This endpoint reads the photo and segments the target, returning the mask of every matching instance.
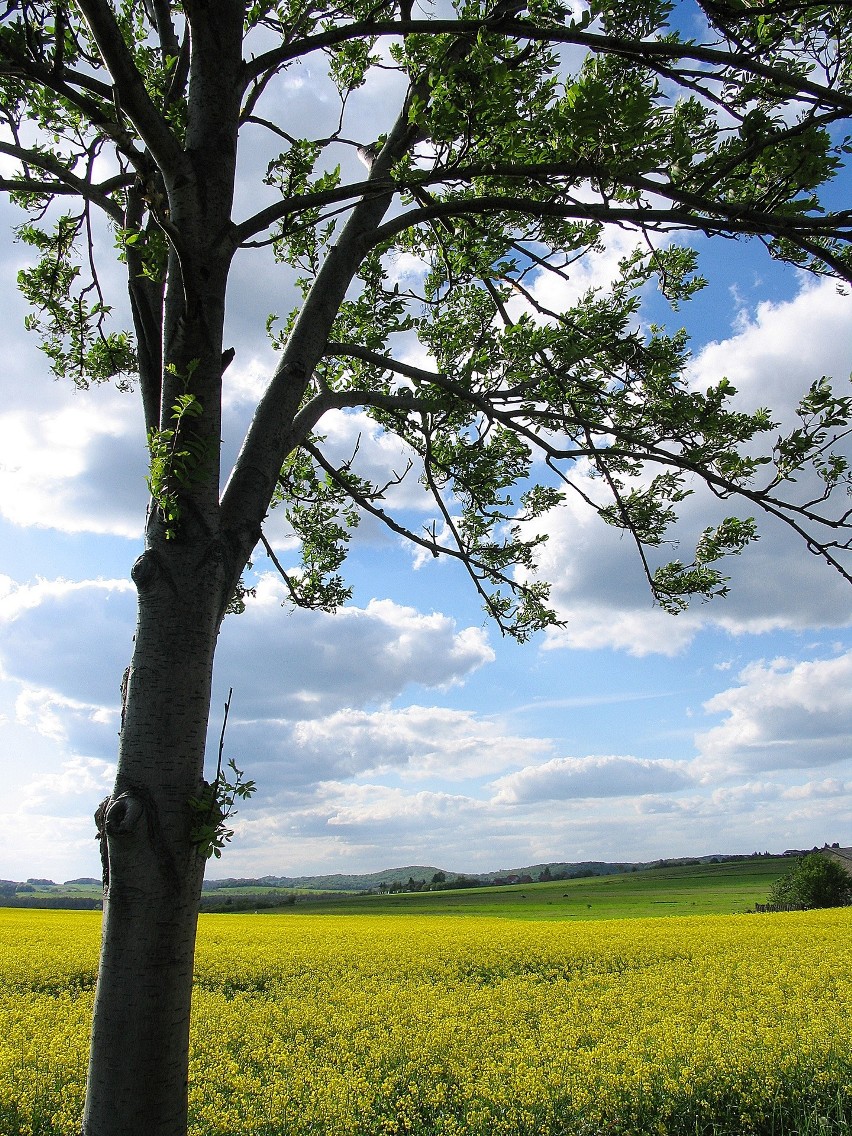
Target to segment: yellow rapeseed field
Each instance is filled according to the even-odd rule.
[[[192,1136],[395,1136],[556,1136],[750,1134],[829,1136],[852,1132],[852,909],[779,915],[540,923],[479,917],[210,915],[201,917],[194,1014],[190,1129]],[[95,912],[0,911],[0,1133],[4,1136],[71,1136],[82,1111],[88,1024],[95,976],[100,916]]]

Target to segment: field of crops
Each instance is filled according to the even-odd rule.
[[[201,921],[193,1041],[191,1136],[374,1136],[410,1133],[414,1136],[699,1136],[706,1133],[835,1136],[852,1132],[852,910],[781,915],[642,919],[583,923],[454,917],[204,916]],[[0,911],[0,1132],[5,1136],[71,1136],[81,1112],[88,1026],[95,974],[99,915],[93,912]]]

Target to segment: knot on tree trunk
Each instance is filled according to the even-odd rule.
[[[105,823],[106,813],[112,798],[108,796],[101,801],[94,815],[97,835],[96,837],[99,842],[102,868],[102,884],[105,889],[109,886],[109,862]]]
[[[106,797],[99,805],[94,815],[100,849],[103,888],[108,888],[110,881],[109,854],[107,837],[112,836],[122,836],[132,833],[144,812],[144,804],[142,800],[130,793],[125,792],[115,796]]]
[[[131,577],[139,592],[143,592],[153,587],[159,573],[158,557],[149,550],[138,557],[131,570]]]
[[[138,557],[131,570],[131,578],[140,594],[151,590],[162,576],[165,580],[173,593],[178,594],[178,589],[169,567],[161,556],[153,549],[149,548]]]
[[[144,811],[144,804],[140,798],[130,793],[125,792],[111,799],[105,813],[105,829],[108,836],[119,836],[131,833],[142,816]]]

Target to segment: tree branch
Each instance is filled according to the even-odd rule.
[[[619,207],[599,202],[541,200],[486,194],[476,198],[429,199],[419,203],[419,207],[400,214],[377,231],[374,244],[418,224],[436,219],[503,211],[581,220],[606,221],[646,228],[679,228],[714,233],[772,235],[798,242],[823,236],[846,241],[852,239],[852,211],[784,217],[750,204],[722,201],[672,184],[586,160],[519,164],[491,162],[444,168],[412,178],[381,183],[374,179],[290,198],[263,210],[234,227],[233,238],[238,245],[275,223],[300,212],[372,194],[392,192],[417,194],[418,190],[440,184],[468,184],[481,178],[498,178],[525,185],[544,183],[556,194],[555,178],[617,184],[644,194],[670,200],[674,208],[656,209],[647,204]],[[818,254],[830,268],[848,280],[852,269],[827,252]],[[811,246],[809,255],[817,255]]]
[[[258,407],[231,476],[222,497],[221,512],[224,529],[242,533],[242,543],[249,551],[255,532],[266,513],[283,461],[295,442],[291,431],[313,371],[326,349],[327,340],[347,290],[371,244],[372,236],[390,207],[392,193],[370,193],[355,205],[334,246],[328,252],[303,306],[272,379]],[[407,153],[416,134],[409,123],[407,100],[370,169],[371,180],[386,185],[390,168]]]
[[[146,173],[151,161],[135,146],[133,137],[116,117],[113,99],[113,88],[88,77],[78,75],[65,69],[60,75],[32,60],[16,57],[5,61],[0,58],[0,73],[30,80],[35,84],[53,92],[73,105],[96,131],[111,139],[117,148],[139,173]],[[83,95],[67,81],[69,76],[84,89],[90,90],[105,100],[100,103]],[[109,113],[105,109],[105,104],[110,107]]]
[[[356,489],[347,478],[341,477],[336,467],[328,461],[317,447],[309,443],[303,443],[304,447],[318,465],[328,476],[358,507],[381,522],[391,531],[427,551],[435,558],[444,555],[463,564],[489,611],[503,634],[512,632],[495,607],[491,598],[482,586],[481,579],[489,578],[507,587],[515,595],[526,596],[531,594],[530,590],[522,583],[493,566],[485,563],[456,547],[439,542],[434,536],[424,537],[398,522]],[[440,509],[446,511],[438,495],[436,501]]]
[[[821,556],[847,580],[852,582],[852,574],[831,550],[837,544],[819,538],[816,533],[805,528],[805,524],[825,529],[850,531],[849,515],[836,519],[826,518],[808,506],[786,501],[771,493],[773,482],[764,490],[733,481],[691,461],[682,454],[634,437],[626,430],[611,422],[592,423],[573,409],[570,422],[560,420],[560,415],[548,415],[547,427],[552,430],[573,428],[586,434],[586,445],[566,448],[553,445],[541,432],[542,420],[536,425],[528,411],[515,412],[500,408],[497,402],[511,392],[492,392],[487,396],[468,390],[445,375],[397,363],[358,345],[328,343],[329,351],[337,355],[351,355],[374,365],[394,370],[415,380],[431,383],[467,403],[481,413],[522,437],[543,454],[547,463],[567,485],[577,488],[555,462],[573,462],[582,457],[592,458],[607,483],[621,517],[626,520],[627,515],[620,492],[609,472],[608,463],[625,459],[646,462],[698,476],[716,494],[722,497],[738,496],[774,516],[804,539],[812,552]],[[652,581],[653,574],[637,535],[627,522],[626,527],[634,538],[647,578]],[[593,441],[594,433],[616,440],[602,448]],[[370,405],[369,392],[363,392],[363,405]],[[849,542],[838,547],[847,550]]]
[[[417,224],[443,218],[500,213],[531,217],[600,222],[662,232],[677,231],[693,231],[713,235],[752,235],[783,239],[820,259],[839,277],[852,282],[852,266],[831,253],[807,242],[821,238],[845,241],[852,241],[852,219],[847,212],[825,217],[789,218],[733,205],[718,205],[719,216],[697,216],[684,208],[659,209],[649,206],[626,207],[583,202],[571,203],[541,201],[485,193],[478,197],[445,200],[428,206],[406,211],[377,228],[371,240],[374,248]]]
[[[3,179],[0,187],[14,192],[55,193],[66,195],[77,195],[97,205],[120,225],[123,215],[122,208],[108,196],[116,190],[126,188],[133,183],[134,176],[126,174],[118,175],[94,186],[88,177],[81,177],[70,170],[53,154],[0,141],[0,153],[18,160],[27,166],[31,166],[53,175],[57,181],[41,183],[31,179]]]
[[[529,20],[487,17],[480,20],[361,20],[345,26],[334,27],[259,55],[245,65],[244,76],[247,85],[269,70],[314,51],[336,46],[350,40],[388,36],[396,38],[411,34],[434,36],[450,34],[473,39],[483,30],[493,30],[520,41],[554,43],[585,47],[600,54],[615,55],[654,69],[657,63],[686,60],[715,65],[721,74],[707,73],[706,78],[722,81],[725,73],[738,70],[772,82],[792,96],[807,95],[820,104],[846,114],[852,113],[852,95],[771,64],[743,51],[729,51],[687,42],[642,39],[637,42],[574,28],[541,27]]]
[[[333,356],[343,355],[358,358],[379,368],[389,370],[418,382],[427,383],[439,383],[448,377],[444,374],[428,371],[422,368],[400,362],[392,358],[370,350],[360,345],[331,341],[326,345],[326,354]]]
[[[261,528],[259,531],[259,540],[263,545],[266,552],[288,589],[292,603],[298,607],[299,595],[288,574],[277,557],[272,547]]]
[[[121,112],[130,118],[160,169],[167,176],[175,174],[182,165],[183,151],[166,120],[150,98],[114,15],[111,5],[104,0],[76,0],[113,79],[117,104]]]

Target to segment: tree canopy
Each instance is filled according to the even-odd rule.
[[[281,357],[215,514],[228,526],[246,529],[233,565],[248,557],[271,500],[280,502],[303,549],[303,567],[285,574],[294,603],[331,608],[348,595],[340,571],[351,530],[366,513],[430,552],[460,559],[500,627],[523,638],[552,620],[547,587],[533,572],[545,514],[572,493],[633,538],[657,602],[677,612],[689,598],[725,591],[718,560],[755,538],[754,521],[733,516],[699,535],[694,557],[668,562],[659,555],[678,506],[699,477],[722,501],[737,496],[793,526],[848,579],[848,517],[825,506],[848,469],[830,439],[845,428],[851,402],[819,377],[801,403],[799,425],[781,436],[769,408],[732,409],[730,383],[692,391],[682,377],[688,349],[684,335],[639,325],[640,292],[652,280],[675,306],[701,287],[693,236],[758,238],[775,258],[850,280],[850,210],[831,208],[818,195],[848,154],[850,13],[847,5],[706,3],[701,9],[650,0],[571,7],[561,3],[468,3],[416,13],[410,4],[218,4],[139,2],[28,3],[9,3],[0,30],[5,155],[14,171],[0,183],[31,216],[18,231],[36,255],[19,280],[54,372],[81,385],[111,379],[142,391],[151,457],[149,482],[162,538],[170,539],[219,454],[218,390],[204,390],[202,352],[181,342],[181,320],[190,308],[211,309],[210,275],[226,275],[234,258],[267,246],[304,299],[285,317],[258,310]],[[412,465],[380,484],[323,453],[321,420],[330,409],[362,407],[407,445]],[[535,285],[543,277],[568,284],[577,261],[598,254],[613,227],[636,235],[611,284],[552,311]],[[289,118],[281,84],[303,62],[337,91],[337,125],[326,136],[303,135]],[[434,498],[434,521],[417,531],[384,507],[395,479],[417,476]],[[360,137],[351,106],[379,73],[398,99],[381,137]],[[133,327],[115,326],[122,301],[107,292],[99,259],[108,254],[97,215],[104,217],[127,272]],[[264,167],[255,193],[239,195],[238,137]],[[393,271],[401,256],[422,267],[422,285],[407,287]],[[810,465],[805,493],[789,490]]]
[[[810,908],[823,908],[841,906],[852,901],[852,876],[837,861],[818,852],[814,852],[800,858],[793,865],[772,887],[768,899],[769,904],[775,906],[800,905]]]

